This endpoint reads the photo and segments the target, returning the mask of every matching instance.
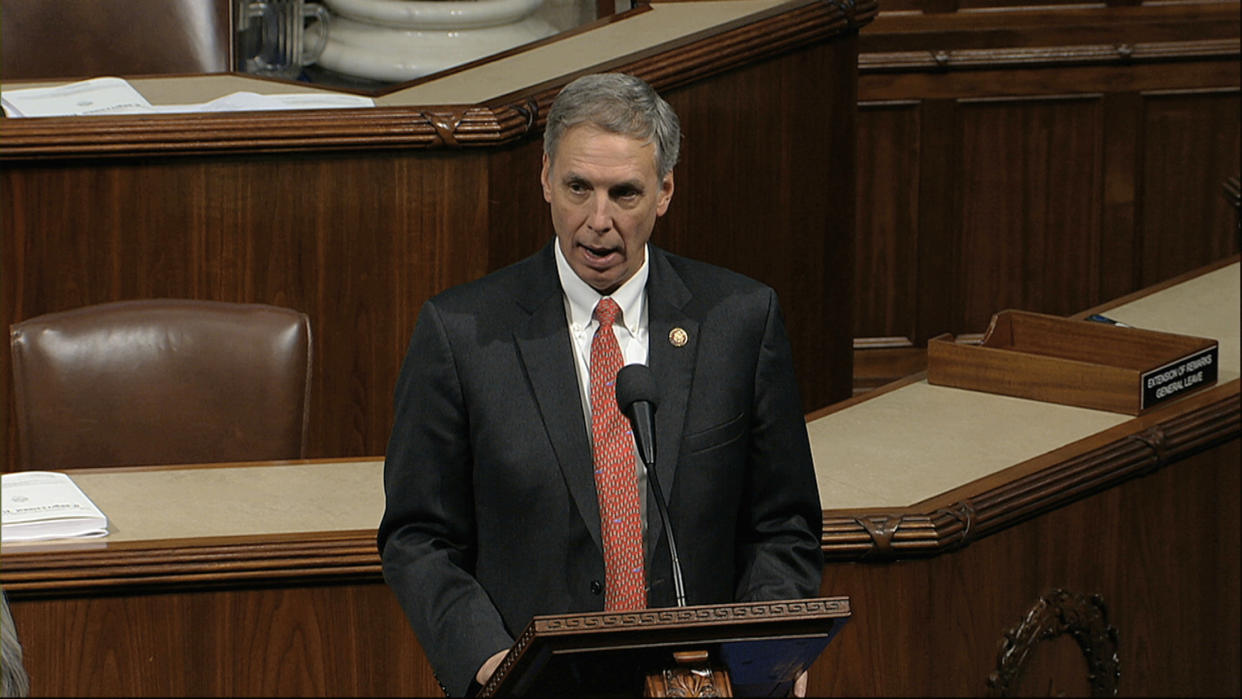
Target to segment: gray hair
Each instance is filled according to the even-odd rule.
[[[632,137],[655,145],[657,170],[661,179],[672,171],[678,160],[681,137],[679,120],[671,106],[646,82],[634,76],[618,73],[602,73],[583,76],[571,82],[558,94],[548,114],[544,137],[544,152],[552,161],[560,139],[569,128],[586,122],[610,133]]]
[[[0,618],[0,642],[2,653],[2,679],[0,679],[0,697],[26,697],[29,692],[29,679],[23,663],[23,652],[9,607],[6,594],[0,589],[0,606],[2,606],[2,618]]]

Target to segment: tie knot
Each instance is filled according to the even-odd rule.
[[[620,313],[620,309],[617,303],[610,298],[603,298],[598,303],[593,314],[595,318],[603,328],[611,327]]]

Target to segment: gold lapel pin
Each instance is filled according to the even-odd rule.
[[[670,332],[668,337],[671,344],[675,347],[684,347],[688,341],[688,335],[686,331],[679,327],[675,327]]]

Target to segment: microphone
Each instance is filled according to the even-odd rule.
[[[656,454],[654,414],[659,402],[659,391],[649,367],[641,364],[631,364],[623,367],[618,373],[615,386],[616,395],[621,412],[628,418],[634,433],[640,457],[646,469],[647,479],[654,496],[659,514],[668,538],[676,604],[680,607],[686,606],[681,567],[666,504],[656,476],[655,468]]]
[[[630,364],[622,368],[618,373],[616,383],[616,396],[620,410],[629,420],[634,431],[640,457],[645,465],[649,468],[656,462],[656,450],[654,430],[654,413],[659,401],[659,391],[652,373],[647,366],[640,364]]]

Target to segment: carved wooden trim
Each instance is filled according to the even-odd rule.
[[[927,513],[905,512],[824,513],[822,547],[828,561],[883,560],[937,555],[955,549],[1020,522],[1137,477],[1143,476],[1199,451],[1242,435],[1242,406],[1235,381],[1229,394],[1213,399],[1206,396],[1204,405],[1139,429],[1116,440]]]
[[[151,547],[151,542],[144,542],[143,548],[112,547],[99,549],[83,548],[52,552],[33,548],[29,552],[5,551],[3,558],[3,584],[7,593],[23,598],[70,592],[99,592],[121,587],[146,586],[173,586],[206,587],[243,580],[272,582],[383,579],[373,530],[353,533],[246,541],[197,545]]]
[[[1067,633],[1077,642],[1086,662],[1092,697],[1116,696],[1120,677],[1120,665],[1118,655],[1118,632],[1108,621],[1104,602],[1099,595],[1086,596],[1061,589],[1056,589],[1041,597],[1017,626],[1005,632],[998,654],[997,667],[987,678],[988,696],[1013,696],[1028,660],[1040,642],[1054,639]]]
[[[912,51],[860,54],[858,62],[860,73],[868,73],[903,70],[925,70],[996,69],[1018,67],[1048,67],[1093,64],[1132,64],[1210,58],[1236,58],[1242,54],[1237,38],[1193,41],[1069,46]]]
[[[646,675],[643,697],[734,697],[731,681],[727,669],[711,662],[707,651],[692,651],[672,652],[677,665]]]
[[[645,628],[676,627],[691,623],[698,625],[724,625],[766,621],[775,618],[790,620],[818,617],[825,614],[849,613],[849,598],[817,598],[802,600],[787,600],[768,602],[754,602],[698,607],[668,607],[619,612],[607,612],[550,616],[538,618],[522,637],[538,635],[545,636],[576,632],[582,629],[623,628],[640,621]]]
[[[550,101],[576,73],[556,82],[475,105],[304,111],[0,119],[0,162],[34,158],[121,157],[215,153],[398,148],[428,149],[500,146],[541,131]],[[593,69],[619,70],[640,76],[661,91],[848,33],[871,21],[877,10],[877,0],[816,0],[698,34]]]
[[[1026,519],[1165,466],[1216,443],[1238,438],[1242,430],[1242,411],[1236,388],[1231,395],[1145,428],[1043,470],[924,513],[886,512],[823,516],[822,544],[828,561],[879,560],[932,556],[951,551]],[[54,593],[104,591],[132,585],[206,587],[240,580],[261,581],[383,579],[372,530],[346,533],[214,542],[206,545],[116,546],[50,552],[9,550],[4,553],[2,579],[6,590],[20,598]],[[695,610],[673,608],[643,611],[645,622],[672,625],[703,620]],[[746,605],[743,610],[714,620],[724,624],[738,621],[736,614],[753,616],[765,607]],[[602,615],[590,622],[605,626],[620,624],[620,616]]]
[[[792,627],[822,622],[825,617],[848,618],[851,613],[850,599],[845,597],[736,603],[719,605],[659,608],[620,612],[599,612],[536,617],[517,638],[481,693],[492,697],[502,681],[513,669],[537,637],[544,639],[560,637],[571,638],[585,631],[602,632],[621,638],[631,638],[637,623],[647,632],[660,629],[664,638],[674,642],[679,629],[717,627],[730,636],[746,634],[747,628],[761,628],[775,622]]]
[[[692,623],[722,625],[754,623],[782,617],[788,621],[816,618],[823,615],[848,615],[850,611],[849,598],[818,598],[814,599],[770,602],[743,603],[705,607],[678,607],[649,609],[626,612],[603,612],[586,615],[562,615],[536,618],[516,640],[505,662],[517,658],[536,636],[570,635],[583,629],[616,629],[624,632],[633,622],[642,622],[645,628],[673,628]],[[494,675],[503,676],[501,669],[507,669],[504,662]]]

